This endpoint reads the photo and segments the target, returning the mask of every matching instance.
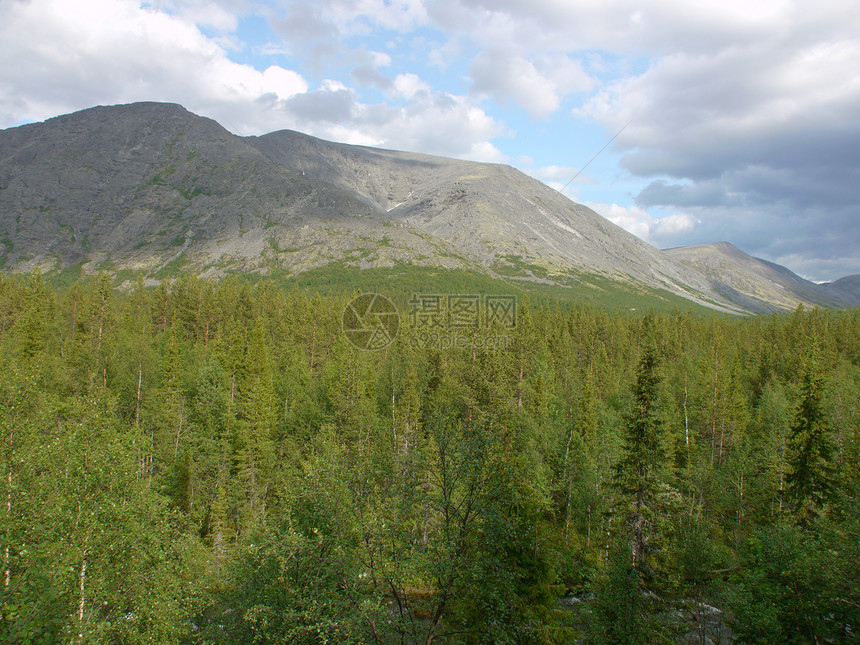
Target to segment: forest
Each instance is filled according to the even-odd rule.
[[[344,310],[354,294],[323,293],[231,278],[216,283],[188,276],[118,291],[106,273],[54,289],[37,273],[0,277],[0,560],[0,643],[302,644],[827,643],[860,643],[860,310],[797,309],[794,313],[744,317],[686,311],[614,314],[589,305],[517,302],[516,319],[465,327],[450,345],[414,342],[419,331],[403,315],[395,341],[373,352],[356,348],[344,332]]]

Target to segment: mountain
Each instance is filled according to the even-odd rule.
[[[176,105],[147,103],[104,108],[100,107],[0,132],[0,238],[6,248],[2,258],[11,270],[28,270],[29,266],[68,267],[83,262],[86,270],[107,264],[120,269],[154,272],[172,261],[183,261],[202,271],[215,266],[242,270],[260,268],[275,233],[291,230],[308,250],[303,256],[310,263],[317,245],[331,241],[325,236],[318,240],[320,229],[338,230],[348,212],[357,214],[349,219],[353,234],[365,227],[360,216],[373,213],[356,195],[324,185],[277,165],[243,140],[209,119],[198,117]],[[330,220],[326,226],[316,225],[308,232],[309,224]],[[383,223],[371,217],[370,229]]]
[[[632,282],[666,290],[702,302],[716,298],[703,278],[678,263],[667,261],[662,253],[585,207],[575,203],[540,182],[508,166],[456,160],[425,155],[324,142],[296,132],[283,131],[247,140],[250,144],[282,167],[296,170],[360,197],[379,214],[385,214],[399,227],[423,232],[443,242],[471,263],[505,275],[518,272],[530,279],[571,280],[579,273],[598,274],[619,282]]]
[[[833,282],[820,285],[823,290],[831,296],[856,307],[860,307],[860,275],[851,275],[839,279]]]
[[[860,276],[854,276],[826,285],[820,285],[804,279],[782,266],[749,255],[726,242],[680,247],[664,250],[665,254],[706,276],[714,289],[726,298],[753,312],[762,313],[793,309],[801,304],[828,307],[860,306]]]
[[[510,167],[328,142],[289,130],[256,137],[240,137],[176,104],[137,103],[93,108],[45,121],[0,131],[0,266],[9,271],[107,270],[126,278],[138,273],[159,277],[181,269],[212,277],[240,271],[298,273],[330,265],[365,269],[409,265],[463,269],[525,284],[606,285],[632,293],[665,293],[724,311],[739,312],[791,305],[779,290],[744,289],[734,278],[718,277],[680,251],[662,252],[542,183]],[[839,303],[841,296],[827,296],[820,303]]]

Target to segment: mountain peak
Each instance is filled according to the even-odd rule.
[[[0,267],[25,272],[38,265],[47,270],[80,265],[85,272],[107,267],[115,271],[161,275],[169,267],[183,266],[208,277],[232,271],[285,271],[294,273],[336,262],[360,269],[410,263],[426,266],[467,268],[507,279],[572,284],[591,274],[626,289],[660,289],[724,311],[740,311],[732,291],[692,267],[688,250],[662,252],[544,184],[508,166],[328,142],[289,129],[251,138],[233,135],[213,120],[196,116],[178,104],[149,102],[91,108],[36,124],[0,131]],[[765,265],[724,242],[709,246],[715,251],[762,270]]]
[[[173,103],[150,101],[152,102],[138,102],[126,104],[106,105],[95,106],[71,113],[49,118],[41,124],[29,124],[32,125],[42,125],[50,127],[67,127],[77,124],[93,124],[106,121],[119,120],[127,122],[142,119],[187,119],[191,120],[203,118],[195,115],[179,104]]]

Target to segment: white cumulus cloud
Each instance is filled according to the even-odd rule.
[[[141,100],[162,100],[178,102],[193,110],[204,111],[209,115],[251,127],[253,120],[242,118],[243,107],[267,95],[282,100],[308,89],[306,81],[294,71],[272,66],[261,72],[250,66],[231,61],[223,48],[182,17],[140,7],[138,2],[119,0],[88,0],[79,4],[59,0],[31,0],[6,2],[0,36],[0,87],[15,88],[14,92],[0,91],[0,116],[6,125],[27,120],[37,120],[98,104],[120,103]]]
[[[587,206],[620,227],[635,235],[641,239],[660,248],[679,246],[686,244],[686,236],[692,233],[702,223],[698,218],[686,213],[674,213],[657,218],[639,206],[625,207],[615,203],[609,204],[593,202],[587,202]]]

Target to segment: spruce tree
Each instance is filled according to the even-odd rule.
[[[799,522],[804,523],[820,510],[830,493],[831,479],[830,447],[828,441],[828,422],[824,405],[825,381],[817,364],[817,360],[814,356],[803,375],[801,390],[789,436],[788,471],[786,477],[789,498],[793,503]]]
[[[636,381],[633,391],[634,398],[631,412],[626,422],[623,453],[615,468],[616,483],[625,501],[630,504],[627,520],[633,565],[647,577],[648,568],[645,562],[646,553],[649,547],[648,520],[665,460],[662,435],[664,425],[659,405],[659,387],[658,360],[656,350],[652,342],[647,341],[638,365]]]

